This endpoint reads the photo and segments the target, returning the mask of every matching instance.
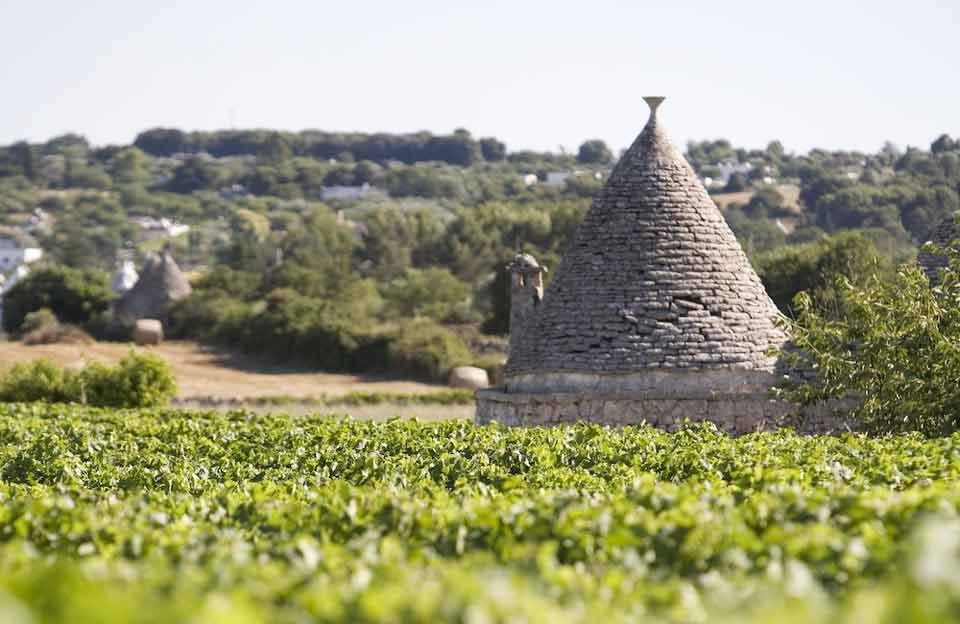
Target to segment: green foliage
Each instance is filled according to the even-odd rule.
[[[908,431],[919,431],[928,435],[941,435],[956,431],[960,426],[960,257],[957,252],[950,252],[950,265],[934,288],[917,266],[902,266],[891,279],[869,278],[861,288],[842,278],[837,281],[836,293],[843,315],[832,317],[819,311],[809,296],[802,293],[795,298],[796,321],[786,321],[787,327],[799,352],[785,357],[797,364],[812,368],[816,375],[815,380],[786,385],[781,392],[788,398],[802,404],[811,404],[849,396],[858,402],[854,412],[868,430],[881,433]]]
[[[76,398],[67,387],[67,381],[68,375],[63,368],[46,359],[40,359],[32,362],[16,364],[0,377],[0,402],[31,402],[40,401],[57,403],[62,402],[70,402]]]
[[[59,321],[54,313],[48,308],[42,308],[26,314],[20,327],[20,331],[26,334],[35,331],[59,327]]]
[[[443,380],[447,373],[455,366],[470,364],[472,357],[468,348],[461,338],[454,332],[423,318],[401,325],[389,342],[388,349],[388,360],[391,371],[437,380]]]
[[[156,355],[131,352],[114,366],[92,363],[78,373],[75,384],[81,386],[81,393],[84,398],[81,402],[96,406],[124,408],[164,406],[176,395],[177,387],[172,369],[166,361]]]
[[[205,189],[215,189],[225,182],[221,170],[217,168],[213,162],[200,156],[194,156],[187,159],[175,169],[173,176],[167,186],[168,190],[177,193],[190,193],[194,191]]]
[[[819,311],[835,317],[841,312],[837,281],[841,277],[856,285],[863,285],[873,276],[886,277],[892,273],[890,262],[882,257],[873,243],[862,235],[848,232],[815,242],[783,247],[757,255],[754,259],[754,264],[768,294],[781,311],[790,315],[795,314],[792,304],[798,292],[807,292],[812,304]]]
[[[96,406],[126,408],[163,406],[176,394],[176,384],[170,365],[156,355],[131,353],[112,367],[94,362],[78,371],[64,369],[47,360],[37,360],[33,362],[17,364],[0,377],[0,402],[81,403]]]
[[[744,213],[752,218],[767,217],[780,217],[789,215],[792,213],[785,208],[783,196],[774,185],[764,185],[755,192],[743,209]]]
[[[91,270],[83,270],[62,266],[49,266],[35,270],[12,287],[3,297],[3,329],[10,333],[18,332],[27,315],[43,308],[49,309],[61,322],[83,325],[107,310],[113,297],[105,274]]]
[[[582,164],[609,164],[613,159],[613,154],[604,141],[597,139],[586,141],[580,145],[577,156],[577,161]]]
[[[439,322],[448,322],[469,315],[471,290],[469,286],[459,280],[446,269],[438,267],[431,267],[426,269],[415,269],[409,268],[399,277],[387,283],[383,290],[390,312],[398,318],[426,317]]]
[[[112,411],[66,406],[0,405],[0,608],[5,621],[172,622],[434,622],[438,621],[543,622],[948,622],[960,607],[957,510],[960,438],[924,439],[915,435],[814,437],[782,432],[730,438],[705,425],[670,434],[644,427],[604,428],[584,425],[543,428],[478,427],[468,423],[356,422],[326,418],[140,410]]]

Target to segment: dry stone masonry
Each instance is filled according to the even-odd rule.
[[[508,268],[513,273],[510,353],[503,387],[478,392],[477,421],[516,424],[544,424],[582,420],[615,424],[646,421],[669,428],[679,416],[713,420],[731,432],[743,432],[784,422],[787,406],[769,398],[767,391],[774,381],[775,361],[768,353],[787,339],[774,323],[778,313],[734,235],[688,163],[668,139],[656,113],[664,98],[648,97],[651,115],[643,131],[618,163],[586,215],[548,288],[542,293],[542,269],[532,257],[521,253]],[[830,428],[829,423],[819,423],[814,429]]]
[[[952,244],[960,238],[960,225],[958,221],[960,213],[955,213],[939,223],[933,233],[932,244],[941,249],[949,248]],[[930,253],[921,251],[918,255],[918,262],[932,284],[939,282],[939,272],[948,265],[947,255]]]

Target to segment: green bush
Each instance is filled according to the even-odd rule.
[[[131,353],[113,366],[94,362],[77,372],[65,369],[48,360],[40,360],[16,365],[0,378],[0,402],[14,402],[81,403],[95,406],[124,408],[161,406],[167,403],[176,393],[176,383],[169,364],[156,355]]]
[[[20,327],[21,331],[26,334],[34,331],[59,328],[60,324],[55,314],[48,308],[43,308],[29,313],[24,318],[24,320]]]
[[[470,364],[472,356],[467,346],[456,333],[429,320],[418,320],[402,325],[393,336],[388,347],[388,359],[390,371],[405,373],[438,381],[443,379],[450,369],[456,366]]]
[[[42,359],[31,362],[16,364],[5,374],[0,379],[0,402],[33,402],[37,401],[52,402],[71,402],[73,398],[67,388],[67,374],[64,369],[49,360]]]
[[[85,402],[96,406],[119,407],[153,407],[165,405],[177,392],[176,382],[169,364],[159,356],[132,352],[112,367],[96,363],[87,366],[78,376],[85,394]]]
[[[411,318],[420,316],[443,322],[455,317],[465,305],[469,310],[471,291],[469,286],[455,277],[447,268],[430,267],[425,269],[408,268],[402,275],[386,283],[383,288],[384,296],[388,303],[388,308],[396,318]]]
[[[21,327],[27,315],[43,308],[49,309],[61,322],[83,326],[96,316],[106,311],[113,297],[106,274],[97,271],[73,269],[69,267],[52,266],[34,271],[10,289],[3,298],[3,329],[9,333],[21,332]]]
[[[883,433],[918,431],[927,435],[947,435],[960,429],[960,265],[960,252],[950,252],[950,264],[942,273],[938,284],[932,287],[920,267],[907,265],[901,268],[891,280],[871,277],[863,287],[857,287],[844,277],[837,281],[836,292],[842,316],[834,317],[818,309],[809,295],[801,292],[794,301],[798,319],[782,321],[798,350],[781,354],[789,364],[816,372],[815,379],[784,385],[779,393],[791,400],[806,406],[848,396],[858,401],[853,413],[868,431]]]
[[[813,305],[819,310],[828,312],[833,316],[840,314],[836,281],[838,277],[843,277],[862,287],[872,274],[889,275],[893,272],[890,262],[882,259],[875,245],[871,240],[859,233],[843,233],[824,240],[798,245],[782,247],[757,255],[754,260],[757,271],[767,291],[780,310],[787,314],[795,312],[791,303],[798,292],[805,291],[810,295]]]

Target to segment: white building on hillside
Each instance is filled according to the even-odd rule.
[[[7,274],[17,267],[39,260],[44,253],[30,237],[14,230],[2,229],[0,233],[0,273]]]
[[[0,324],[2,324],[2,310],[3,296],[8,291],[28,273],[27,265],[42,258],[43,252],[31,237],[18,230],[3,227],[0,231]]]
[[[354,200],[363,198],[380,197],[387,197],[386,193],[382,190],[372,186],[367,182],[359,186],[326,186],[322,188],[321,198],[324,200]]]

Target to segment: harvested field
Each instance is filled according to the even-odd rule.
[[[747,190],[747,191],[728,193],[719,193],[711,194],[711,197],[721,211],[726,211],[731,205],[736,204],[744,205],[750,201],[754,194],[755,190]],[[800,215],[802,212],[799,201],[799,196],[800,190],[798,186],[790,184],[778,185],[777,189],[784,197],[784,206]]]

